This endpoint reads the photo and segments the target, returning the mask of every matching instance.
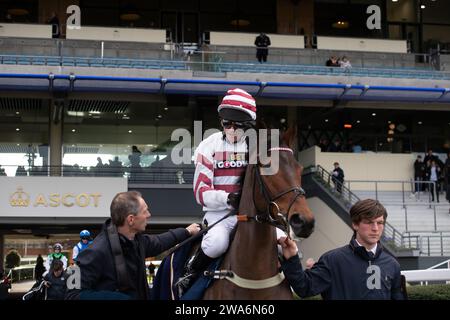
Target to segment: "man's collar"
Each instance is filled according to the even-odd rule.
[[[375,256],[377,248],[378,244],[376,243],[374,247],[369,250],[365,249],[368,251],[371,251]],[[355,237],[355,242],[356,242],[358,246],[362,246],[358,241]]]

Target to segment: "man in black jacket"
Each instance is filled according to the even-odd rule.
[[[420,155],[418,155],[416,160],[414,163],[414,172],[415,188],[414,192],[417,193],[423,190],[422,186],[420,182],[424,180],[426,168],[426,165],[422,160]]]
[[[254,43],[257,48],[256,56],[258,60],[260,63],[265,62],[267,62],[268,50],[268,46],[272,45],[271,44],[270,38],[264,33],[260,33],[260,35],[256,37],[255,41]]]
[[[139,299],[144,300],[149,298],[149,289],[146,274],[145,258],[156,256],[175,245],[200,231],[200,225],[192,224],[186,228],[178,228],[156,236],[143,234],[150,215],[147,205],[139,192],[131,191],[117,194],[112,201],[110,209],[112,218],[106,221],[101,232],[89,247],[81,252],[77,259],[80,270],[81,290],[71,292],[67,298],[78,298],[83,300],[128,299]]]
[[[338,193],[340,193],[342,192],[342,188],[344,181],[344,171],[340,167],[338,162],[335,162],[334,165],[335,168],[332,173],[333,174],[332,179],[335,185],[335,187]]]
[[[330,251],[321,256],[318,262],[309,270],[303,270],[298,256],[298,250],[295,242],[287,238],[281,238],[278,243],[281,244],[285,260],[281,262],[281,267],[290,285],[299,296],[306,297],[321,294],[324,300],[402,300],[405,296],[402,292],[400,266],[396,259],[384,250],[379,241],[382,234],[387,216],[385,208],[376,200],[366,199],[356,203],[350,210],[354,234],[349,245]]]

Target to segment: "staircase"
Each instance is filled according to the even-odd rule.
[[[308,181],[307,177],[311,176],[309,184],[315,183],[320,192],[316,191],[316,195],[328,203],[341,218],[351,227],[351,222],[349,214],[349,210],[353,204],[354,204],[361,199],[345,186],[341,184],[339,193],[338,189],[333,181],[331,174],[319,165],[316,167],[310,167],[305,169],[304,180]],[[404,236],[401,231],[389,222],[386,222],[384,231],[380,240],[384,247],[394,255],[397,256],[418,256],[420,243],[419,238],[415,235]],[[332,199],[333,202],[327,201],[327,197]],[[310,188],[314,190],[314,186],[312,184]],[[411,241],[415,239],[417,241]]]

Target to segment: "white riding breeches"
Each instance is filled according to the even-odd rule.
[[[237,217],[234,215],[227,218],[220,222],[207,232],[203,237],[201,248],[206,255],[212,258],[217,258],[227,251],[229,245],[230,235],[237,223]],[[221,215],[216,212],[211,213],[207,212],[204,217],[207,221],[209,226],[213,224],[220,219],[227,213]],[[277,237],[278,240],[281,237],[287,235],[281,230],[276,227]],[[281,246],[278,245],[278,252],[281,253]]]

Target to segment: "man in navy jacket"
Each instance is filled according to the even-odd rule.
[[[144,300],[149,299],[149,290],[146,274],[145,258],[156,256],[167,250],[190,236],[194,235],[200,231],[200,225],[192,224],[186,228],[179,228],[157,235],[142,234],[146,227],[147,221],[151,216],[147,205],[139,192],[130,191],[117,194],[111,204],[111,218],[106,221],[101,232],[95,239],[91,245],[80,253],[77,260],[80,270],[81,288],[72,290],[67,295],[67,299],[96,300],[116,300],[135,299]]]
[[[401,290],[401,279],[400,266],[396,259],[384,250],[379,241],[382,234],[387,216],[385,208],[376,200],[366,199],[356,203],[350,210],[354,235],[348,245],[330,251],[324,254],[310,270],[303,270],[298,255],[298,250],[295,242],[287,238],[281,238],[278,243],[281,244],[285,260],[281,262],[281,267],[293,290],[301,297],[306,297],[321,294],[324,300],[403,300],[404,296]]]

